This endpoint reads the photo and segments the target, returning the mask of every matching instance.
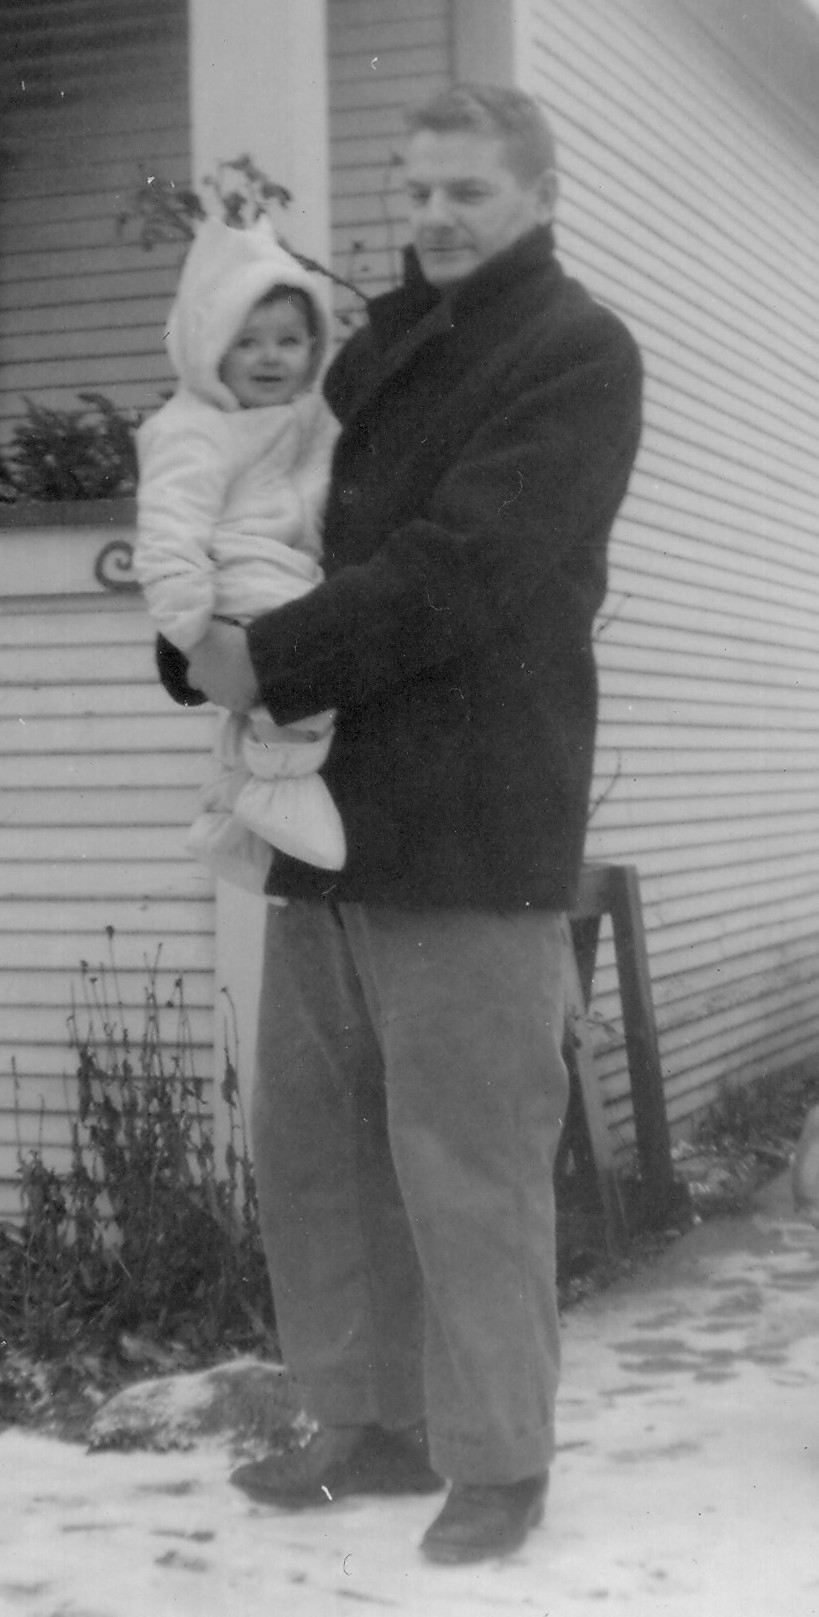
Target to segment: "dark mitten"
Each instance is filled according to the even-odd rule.
[[[160,679],[165,689],[176,703],[186,706],[196,706],[208,701],[204,694],[190,685],[187,678],[188,660],[182,652],[163,636],[159,633],[156,644],[156,663]]]

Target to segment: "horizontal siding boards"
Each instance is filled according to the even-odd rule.
[[[29,928],[35,937],[64,935],[80,940],[78,947],[80,957],[89,957],[94,947],[99,948],[111,921],[110,908],[106,899],[90,895],[87,891],[72,902],[54,906],[48,897],[42,899],[3,900],[3,932],[11,944]],[[118,932],[132,937],[140,958],[151,955],[157,941],[178,937],[187,940],[181,947],[191,948],[190,938],[209,935],[212,919],[212,896],[207,892],[189,897],[184,903],[178,903],[168,896],[154,900],[148,906],[140,896],[132,900],[120,898],[117,912]]]
[[[156,682],[150,624],[138,599],[103,595],[38,596],[37,534],[31,534],[31,596],[5,601],[0,621],[0,969],[0,1217],[17,1209],[17,1154],[42,1144],[52,1165],[66,1164],[72,1074],[76,1061],[68,1032],[72,1009],[79,1006],[78,1027],[102,1026],[101,1002],[108,1000],[114,1022],[138,1046],[145,1024],[145,994],[153,971],[169,1050],[178,1036],[174,984],[181,976],[186,1014],[185,1035],[197,1073],[209,1082],[213,1069],[214,905],[208,877],[185,852],[185,838],[211,743],[212,719],[205,713],[174,708]]]
[[[329,101],[332,249],[334,270],[372,296],[395,282],[400,273],[401,251],[406,235],[398,159],[404,147],[404,110],[452,80],[451,0],[410,0],[399,10],[378,0],[328,0]],[[339,315],[356,309],[355,296],[340,292],[337,305]]]
[[[4,1042],[18,1052],[14,1059],[21,1076],[30,1080],[31,1075],[22,1072],[22,1062],[29,1044],[36,1049],[41,1045],[60,1045],[63,1064],[70,1071],[73,1064],[66,1030],[72,1007],[70,992],[63,998],[57,998],[54,1004],[42,1002],[46,993],[59,994],[58,984],[51,988],[44,985],[36,1002],[38,1038],[31,1038],[33,1002],[3,1008]],[[122,1003],[123,1026],[127,1029],[130,1044],[138,1046],[142,1031],[144,1002],[134,978],[134,999]],[[193,1006],[189,1017],[194,1045],[209,1059],[211,1018],[210,1008],[206,1006],[198,1017]],[[94,1022],[94,1038],[99,1034],[100,1047],[104,1049],[105,1039],[101,1023]],[[175,1019],[170,1016],[171,1036]],[[173,979],[167,978],[169,994]],[[70,986],[71,976],[66,973],[66,982]],[[30,1090],[26,1099],[31,1100]]]
[[[0,444],[7,444],[29,398],[54,408],[76,409],[81,390],[103,391],[120,407],[150,408],[168,388],[170,377],[161,334],[181,258],[179,245],[158,247],[148,255],[136,244],[137,224],[118,226],[138,187],[151,172],[183,182],[189,173],[186,10],[184,0],[141,0],[125,8],[110,0],[47,0],[27,8],[0,1],[4,102],[0,167]]]
[[[647,374],[646,429],[637,471],[613,541],[610,594],[597,632],[602,694],[595,796],[588,851],[593,859],[637,864],[640,875],[670,1117],[681,1127],[720,1084],[780,1068],[819,1049],[819,761],[817,757],[819,560],[816,539],[819,504],[819,331],[812,308],[819,264],[819,122],[777,86],[775,57],[753,72],[726,25],[716,38],[683,4],[634,0],[541,0],[533,6],[533,70],[557,134],[563,190],[557,235],[565,264],[626,318],[643,348]],[[598,1058],[613,1121],[625,1146],[633,1136],[611,940],[605,930],[594,1001]]]

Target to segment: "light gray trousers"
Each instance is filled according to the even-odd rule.
[[[252,1128],[262,1227],[283,1353],[311,1413],[324,1424],[378,1423],[391,1429],[427,1418],[433,1464],[442,1476],[463,1482],[510,1482],[547,1470],[552,1457],[559,1358],[552,1167],[567,1102],[568,1082],[562,1057],[562,918],[544,910],[505,915],[296,902],[269,911]]]

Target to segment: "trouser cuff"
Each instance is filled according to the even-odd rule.
[[[553,1427],[546,1427],[536,1434],[529,1434],[513,1444],[494,1444],[489,1441],[476,1441],[451,1435],[442,1436],[429,1431],[430,1463],[437,1473],[451,1481],[467,1484],[508,1484],[547,1473],[556,1452]]]

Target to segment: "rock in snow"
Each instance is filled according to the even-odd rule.
[[[236,1453],[264,1453],[293,1441],[293,1436],[310,1430],[283,1366],[244,1357],[197,1373],[170,1375],[136,1383],[115,1394],[99,1411],[92,1422],[90,1445],[92,1450],[117,1449],[141,1449],[162,1451],[190,1449],[203,1442],[214,1443]]]

